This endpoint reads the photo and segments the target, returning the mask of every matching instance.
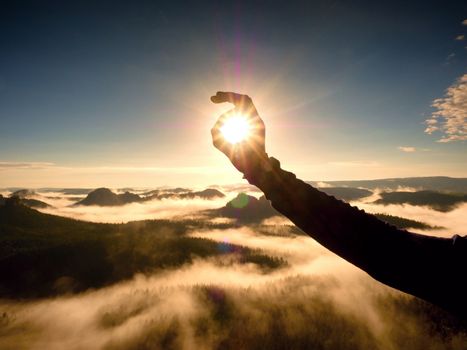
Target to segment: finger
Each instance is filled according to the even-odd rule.
[[[221,115],[219,117],[213,127],[213,129],[220,130],[220,129],[224,124],[227,119],[232,116],[235,110],[236,109],[232,109]]]
[[[215,103],[229,102],[235,105],[235,109],[242,114],[246,115],[250,119],[254,120],[259,117],[258,113],[250,97],[249,96],[236,93],[232,92],[223,92],[219,91],[216,95],[211,97],[211,101]]]
[[[211,99],[212,102],[217,103],[229,102],[235,105],[235,106],[239,106],[252,103],[251,99],[249,96],[232,92],[224,92],[218,91],[215,96],[212,96]]]
[[[224,139],[222,134],[221,129],[224,124],[226,119],[228,119],[231,115],[233,110],[225,113],[220,116],[216,122],[211,130],[211,133],[214,146],[219,149],[224,148],[226,148],[226,143]]]

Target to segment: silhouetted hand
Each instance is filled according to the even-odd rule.
[[[245,174],[257,166],[263,161],[267,159],[267,154],[265,150],[265,125],[258,113],[250,97],[246,95],[239,94],[232,92],[217,92],[217,95],[211,97],[211,102],[218,103],[228,102],[232,103],[235,107],[229,111],[221,115],[215,124],[211,131],[214,146],[226,155],[237,169]],[[249,126],[249,134],[247,138],[237,143],[231,143],[224,138],[221,129],[227,119],[238,114],[242,114],[247,119]]]

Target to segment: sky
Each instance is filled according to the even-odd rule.
[[[222,154],[212,147],[210,129],[220,113],[231,108],[227,105],[213,105],[208,98],[217,91],[234,91],[251,95],[267,127],[267,152],[281,161],[282,166],[304,180],[340,180],[439,175],[458,177],[467,177],[467,4],[463,1],[412,2],[274,1],[194,2],[120,1],[3,1],[0,5],[0,187],[153,187],[167,185],[202,186],[245,181]]]

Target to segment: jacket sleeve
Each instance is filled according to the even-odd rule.
[[[366,272],[378,281],[431,302],[456,313],[466,315],[466,307],[465,296],[467,292],[462,276],[467,266],[467,248],[463,237],[456,236],[452,239],[433,237],[409,232],[392,226],[361,210],[324,193],[297,178],[294,174],[281,169],[279,161],[272,157],[246,172],[245,178],[252,184],[261,189],[274,208],[288,218],[297,226],[325,247]]]

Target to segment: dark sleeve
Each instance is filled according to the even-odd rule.
[[[377,280],[392,287],[419,297],[457,313],[467,314],[465,298],[467,291],[463,278],[467,264],[467,248],[464,238],[456,236],[452,239],[432,237],[409,232],[392,226],[361,210],[324,193],[297,178],[294,174],[280,169],[280,164],[275,158],[269,158],[268,160],[248,172],[245,177],[250,183],[261,189],[274,208],[291,220],[297,226],[325,247],[366,272]]]

